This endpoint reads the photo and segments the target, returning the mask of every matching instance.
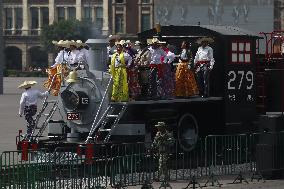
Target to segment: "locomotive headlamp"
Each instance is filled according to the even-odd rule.
[[[69,79],[67,79],[68,84],[69,83],[73,83],[77,82],[77,72],[75,71],[71,71],[68,76]]]
[[[81,91],[72,91],[66,90],[61,93],[61,97],[64,105],[67,110],[70,111],[82,110],[86,109],[89,103],[89,98],[87,94],[85,92]]]

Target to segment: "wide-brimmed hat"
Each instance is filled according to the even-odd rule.
[[[35,81],[24,81],[23,83],[18,86],[18,88],[25,89],[30,87],[38,83]]]
[[[126,41],[124,40],[119,40],[121,41],[117,41],[116,40],[115,45],[120,45],[124,46],[126,43]]]
[[[214,41],[214,39],[210,37],[204,37],[202,38],[201,38],[197,40],[196,39],[196,43],[201,44],[203,42],[213,43]]]
[[[82,47],[88,46],[87,45],[87,44],[82,42],[81,40],[76,40],[77,46]]]
[[[141,45],[141,42],[139,41],[135,41],[134,45],[137,46]]]
[[[157,127],[166,127],[166,126],[165,122],[159,122],[154,126]]]
[[[60,47],[67,47],[68,45],[68,41],[60,40],[58,41],[52,41],[53,44]]]
[[[120,39],[121,38],[117,35],[109,35],[108,37],[108,41],[116,40],[114,41],[116,41]]]
[[[151,45],[154,44],[158,44],[161,42],[157,39],[159,38],[153,38],[151,39],[147,39],[147,43]]]
[[[78,44],[75,40],[67,41],[69,40],[65,41],[67,49],[68,48],[70,48],[70,46],[75,46],[76,48],[81,46],[81,44]]]

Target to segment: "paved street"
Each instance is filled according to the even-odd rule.
[[[17,78],[10,77],[8,78],[4,78],[4,95],[0,95],[0,153],[6,150],[15,150],[16,147],[15,142],[15,138],[19,129],[21,129],[25,132],[25,121],[23,117],[22,118],[18,116],[18,110],[20,97],[22,90],[17,88],[17,86],[25,80],[35,80],[39,83],[36,86],[36,87],[43,90],[42,84],[45,79],[46,78]]]
[[[45,78],[4,78],[4,93],[6,94],[0,96],[0,153],[7,150],[15,150],[16,145],[15,144],[15,137],[19,129],[25,130],[25,123],[24,118],[20,118],[18,115],[18,107],[20,95],[22,91],[16,87],[25,80],[35,80],[39,83],[35,86],[43,91],[42,84]],[[248,184],[244,183],[240,184],[230,184],[235,177],[228,178],[222,178],[219,183],[223,184],[221,188],[228,189],[283,189],[284,184],[284,180],[268,181],[267,180],[264,184],[261,180],[260,182],[255,181]],[[176,188],[178,189],[187,187],[188,182],[183,181],[181,182],[171,182],[172,188]],[[153,183],[154,189],[159,188],[160,183]],[[138,189],[142,187],[141,186],[131,186],[127,188]],[[206,181],[204,179],[203,181],[199,181],[202,187]],[[217,186],[212,187],[206,188],[219,188]],[[247,175],[246,178],[250,178]]]

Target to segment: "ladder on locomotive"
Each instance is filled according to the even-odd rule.
[[[53,116],[58,107],[58,100],[48,100],[49,98],[49,96],[48,96],[44,98],[43,104],[41,109],[37,114],[35,120],[35,126],[34,126],[30,140],[35,141],[37,141],[42,135],[48,125],[48,124],[50,120]],[[49,94],[55,81],[55,78],[61,73],[58,73],[53,76],[53,77],[50,85],[48,89]],[[42,116],[46,116],[45,117],[44,121],[40,124],[40,119]],[[49,109],[48,111],[48,107],[52,107]]]
[[[87,139],[86,139],[85,143],[89,143],[91,139],[97,138],[100,132],[105,134],[101,140],[105,143],[109,142],[110,139],[114,131],[125,111],[127,107],[125,104],[121,103],[109,103],[107,102],[106,98],[108,93],[110,89],[110,85],[112,80],[112,77],[110,77],[106,90],[104,94],[98,110],[93,122],[92,126]],[[103,113],[102,112],[102,108],[105,103],[107,103],[107,107]],[[99,119],[97,118],[100,117]]]

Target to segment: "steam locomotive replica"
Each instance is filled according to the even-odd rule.
[[[58,98],[54,100],[45,99],[42,110],[38,116],[38,123],[32,137],[40,147],[55,148],[61,146],[72,146],[80,144],[95,143],[151,142],[156,132],[154,124],[163,120],[179,142],[180,147],[186,150],[191,150],[194,146],[199,137],[204,137],[208,135],[217,135],[253,132],[265,129],[271,131],[282,130],[283,121],[282,116],[284,105],[282,98],[284,89],[283,80],[281,73],[284,60],[281,53],[281,45],[284,38],[283,32],[279,31],[257,34],[235,27],[228,26],[196,25],[194,26],[162,26],[158,37],[179,48],[182,41],[187,40],[192,44],[191,48],[194,55],[197,50],[196,39],[203,37],[210,37],[215,40],[211,46],[214,51],[214,56],[216,63],[210,75],[210,97],[206,98],[196,97],[165,100],[144,100],[125,102],[110,102],[109,94],[112,77],[105,75],[107,58],[106,51],[107,41],[103,39],[91,39],[86,42],[92,49],[94,61],[92,65],[89,65],[90,71],[82,69],[73,75],[75,82],[67,83],[63,81]],[[138,34],[138,40],[144,41],[157,35],[156,29],[151,29]],[[100,78],[96,77],[98,73],[102,73]],[[55,119],[56,115],[61,119]],[[21,141],[20,135],[17,140]]]

